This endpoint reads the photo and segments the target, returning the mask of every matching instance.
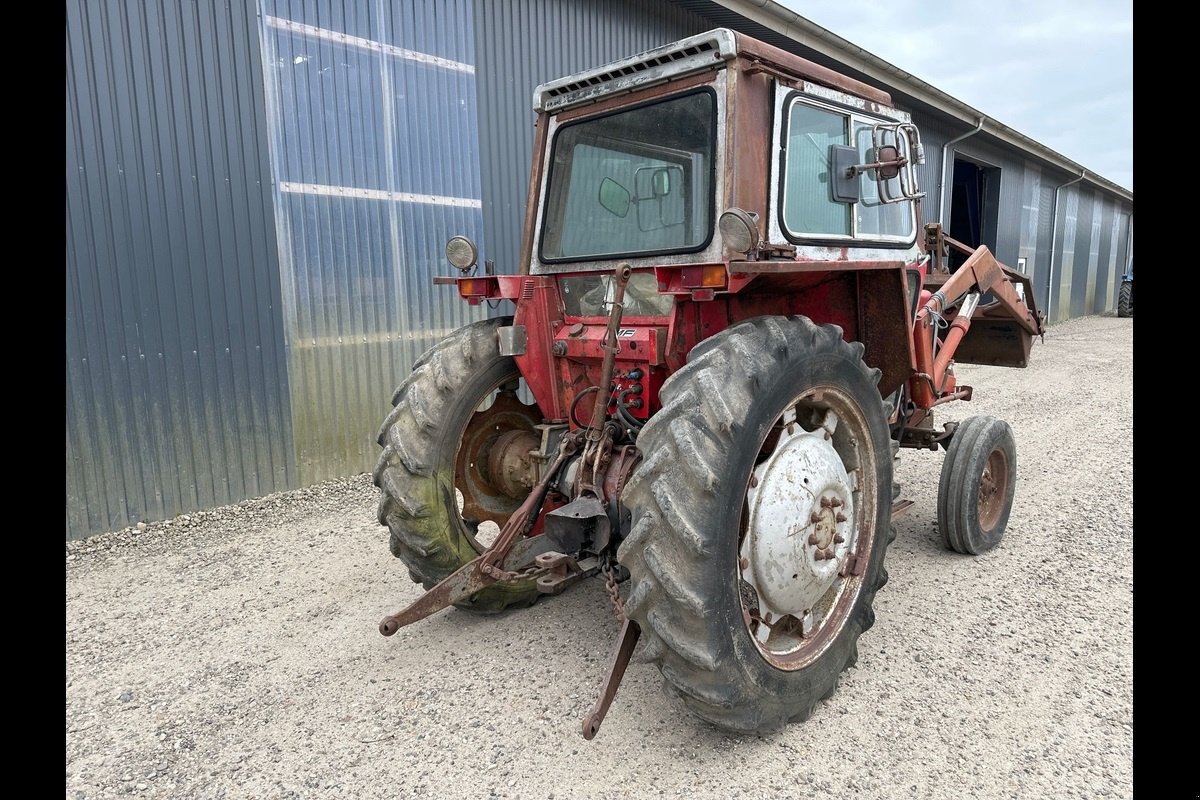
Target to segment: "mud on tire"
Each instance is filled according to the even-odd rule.
[[[455,466],[459,447],[476,408],[496,387],[520,377],[512,358],[499,355],[495,329],[512,321],[506,317],[479,322],[460,328],[419,358],[408,378],[396,390],[392,399],[393,409],[381,426],[377,439],[383,449],[372,475],[379,490],[378,521],[389,528],[391,552],[405,563],[413,580],[429,589],[477,556],[482,548],[474,539],[478,524],[466,521],[459,515],[455,489]],[[531,604],[539,595],[532,579],[489,586],[457,606],[477,613],[496,613],[510,606]]]
[[[618,551],[618,560],[631,571],[626,612],[643,629],[641,658],[658,664],[666,685],[695,714],[724,729],[761,733],[810,716],[817,702],[833,693],[842,670],[856,662],[858,637],[874,623],[873,596],[887,578],[882,564],[891,532],[893,454],[878,384],[879,372],[863,363],[863,345],[843,341],[841,329],[799,317],[762,317],[733,326],[692,349],[688,364],[666,381],[661,392],[663,407],[647,422],[637,442],[645,457],[621,497],[632,510],[632,529]],[[809,635],[824,644],[806,652],[802,642],[795,657],[762,648],[748,615],[739,539],[746,524],[750,480],[774,436],[783,441],[778,422],[785,409],[803,410],[813,387],[826,387],[842,401],[841,447],[855,447],[857,489],[853,509],[854,542],[865,557],[857,575],[844,576],[828,618]]]

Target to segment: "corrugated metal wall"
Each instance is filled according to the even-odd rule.
[[[262,0],[262,36],[274,169],[296,459],[301,484],[372,469],[379,452],[374,435],[390,407],[390,395],[421,353],[459,326],[483,316],[483,310],[466,305],[450,288],[432,286],[432,277],[454,272],[444,258],[444,243],[454,234],[466,234],[484,247],[480,193],[473,27],[469,0],[297,2]]]
[[[66,538],[70,538],[267,493],[294,484],[276,251],[263,116],[263,93],[254,8],[243,4],[67,1],[66,8]]]
[[[475,0],[475,48],[478,58],[479,139],[482,144],[482,180],[486,257],[496,260],[498,273],[517,273],[533,147],[533,91],[538,84],[680,39],[717,26],[664,0],[549,0]]]

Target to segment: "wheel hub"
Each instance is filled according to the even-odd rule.
[[[997,448],[990,453],[981,476],[977,495],[978,499],[978,518],[982,530],[991,530],[996,524],[1003,511],[1008,479],[1008,464],[1003,452]]]
[[[534,426],[540,421],[534,407],[525,405],[518,399],[514,388],[505,385],[487,408],[474,413],[467,425],[456,457],[455,472],[455,485],[463,494],[462,518],[475,523],[489,520],[502,525],[525,497],[533,481],[529,474],[531,466],[528,450],[537,448]]]
[[[741,550],[743,578],[757,591],[762,619],[768,623],[787,614],[803,621],[805,632],[813,626],[813,611],[837,581],[854,544],[854,476],[848,474],[831,440],[838,417],[829,410],[821,427],[808,432],[795,423],[795,409],[790,409],[783,417],[784,428],[772,453],[753,471],[747,496],[748,526]]]

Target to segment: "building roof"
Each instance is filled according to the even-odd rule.
[[[713,3],[741,17],[778,33],[782,37],[858,71],[888,88],[898,90],[971,127],[981,126],[980,131],[1017,148],[1044,162],[1077,176],[1082,176],[1082,180],[1133,203],[1132,191],[1087,169],[1082,165],[940,90],[928,83],[771,0],[677,0],[678,5],[691,8],[712,18]],[[723,20],[718,13],[715,20],[724,25],[732,20]]]

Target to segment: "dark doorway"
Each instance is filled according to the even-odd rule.
[[[949,236],[971,247],[985,245],[995,254],[1000,181],[1000,169],[956,157],[954,163]],[[949,261],[950,271],[955,271],[965,261],[967,256],[955,250],[951,250]]]

